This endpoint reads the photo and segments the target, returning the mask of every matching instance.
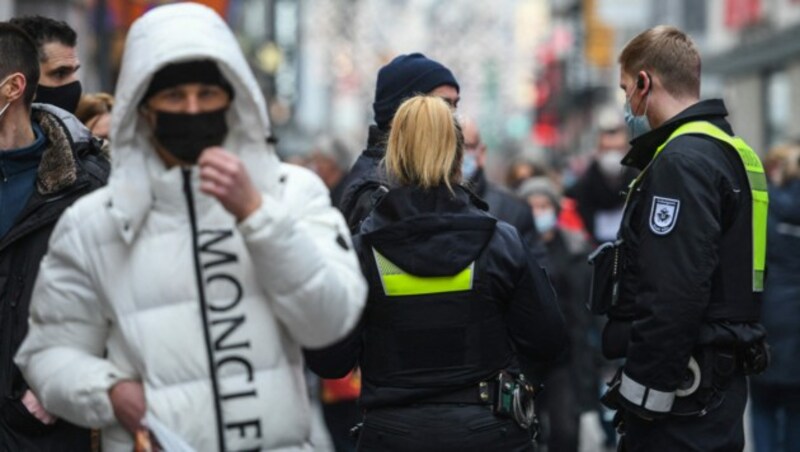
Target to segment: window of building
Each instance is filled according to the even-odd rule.
[[[765,138],[768,149],[787,140],[789,135],[789,125],[791,110],[791,86],[789,76],[785,70],[782,68],[768,73],[765,80],[765,88],[766,92],[764,109],[765,115]]]

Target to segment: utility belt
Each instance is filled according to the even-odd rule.
[[[505,370],[500,372],[494,378],[479,382],[477,386],[473,386],[427,398],[417,403],[428,404],[475,404],[491,406],[496,416],[514,419],[521,428],[528,429],[536,425],[536,419],[534,411],[534,399],[538,393],[536,385],[526,379],[524,375],[515,376]]]

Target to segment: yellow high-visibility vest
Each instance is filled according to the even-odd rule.
[[[745,168],[752,197],[752,235],[753,257],[753,292],[763,292],[766,249],[766,234],[768,203],[767,181],[760,158],[744,140],[736,136],[732,137],[708,121],[693,121],[685,124],[677,128],[657,149],[648,167],[630,184],[629,196],[633,192],[633,188],[641,179],[649,167],[670,141],[682,135],[697,134],[709,136],[730,146],[736,150]]]
[[[426,277],[413,275],[404,271],[374,249],[373,254],[377,265],[384,291],[387,296],[401,296],[424,295],[472,290],[475,263],[473,262],[457,274],[450,276],[444,276]]]

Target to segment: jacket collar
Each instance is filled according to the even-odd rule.
[[[54,223],[65,207],[62,202],[70,202],[75,194],[89,185],[90,174],[76,163],[77,156],[74,148],[76,142],[82,143],[87,139],[91,139],[88,130],[77,122],[73,116],[62,110],[41,104],[34,104],[31,114],[31,120],[39,125],[46,139],[46,143],[37,172],[36,189],[19,215],[16,223],[0,242],[0,252],[43,224]]]
[[[40,126],[47,140],[48,144],[42,156],[38,171],[36,187],[39,194],[46,196],[59,192],[74,184],[78,178],[78,172],[73,151],[73,139],[62,122],[52,112],[35,107],[32,111],[32,120]]]
[[[642,170],[647,166],[652,159],[657,148],[668,139],[671,134],[679,127],[688,122],[702,120],[708,121],[718,126],[727,133],[732,134],[732,129],[725,119],[728,113],[723,101],[718,98],[698,102],[687,108],[657,128],[638,137],[631,141],[631,148],[622,161],[623,165],[630,166]]]
[[[471,178],[467,182],[466,186],[476,195],[481,198],[485,197],[488,186],[488,182],[484,173],[483,168],[478,168]]]
[[[388,133],[373,125],[369,127],[368,134],[367,145],[364,154],[374,157],[382,158],[385,153],[386,140],[388,139]]]

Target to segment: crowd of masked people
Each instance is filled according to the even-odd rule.
[[[622,164],[635,131],[615,108],[604,109],[595,122],[595,147],[578,152],[569,168],[545,160],[511,162],[506,180],[490,180],[489,150],[477,123],[457,110],[462,94],[456,73],[421,53],[401,54],[379,69],[366,147],[358,156],[334,136],[321,137],[293,164],[279,161],[263,95],[231,30],[211,9],[192,3],[156,7],[135,22],[128,35],[115,94],[81,92],[76,32],[62,21],[35,15],[0,23],[0,451],[376,450],[545,451],[612,450],[622,430],[599,399],[622,363],[602,357],[603,323],[587,309],[592,276],[587,259],[600,244],[617,241],[628,190],[640,171]],[[800,377],[794,357],[800,348],[800,144],[788,144],[771,151],[763,162],[770,189],[767,260],[769,268],[761,320],[769,335],[772,365],[750,381],[755,450],[790,451],[800,443]]]

